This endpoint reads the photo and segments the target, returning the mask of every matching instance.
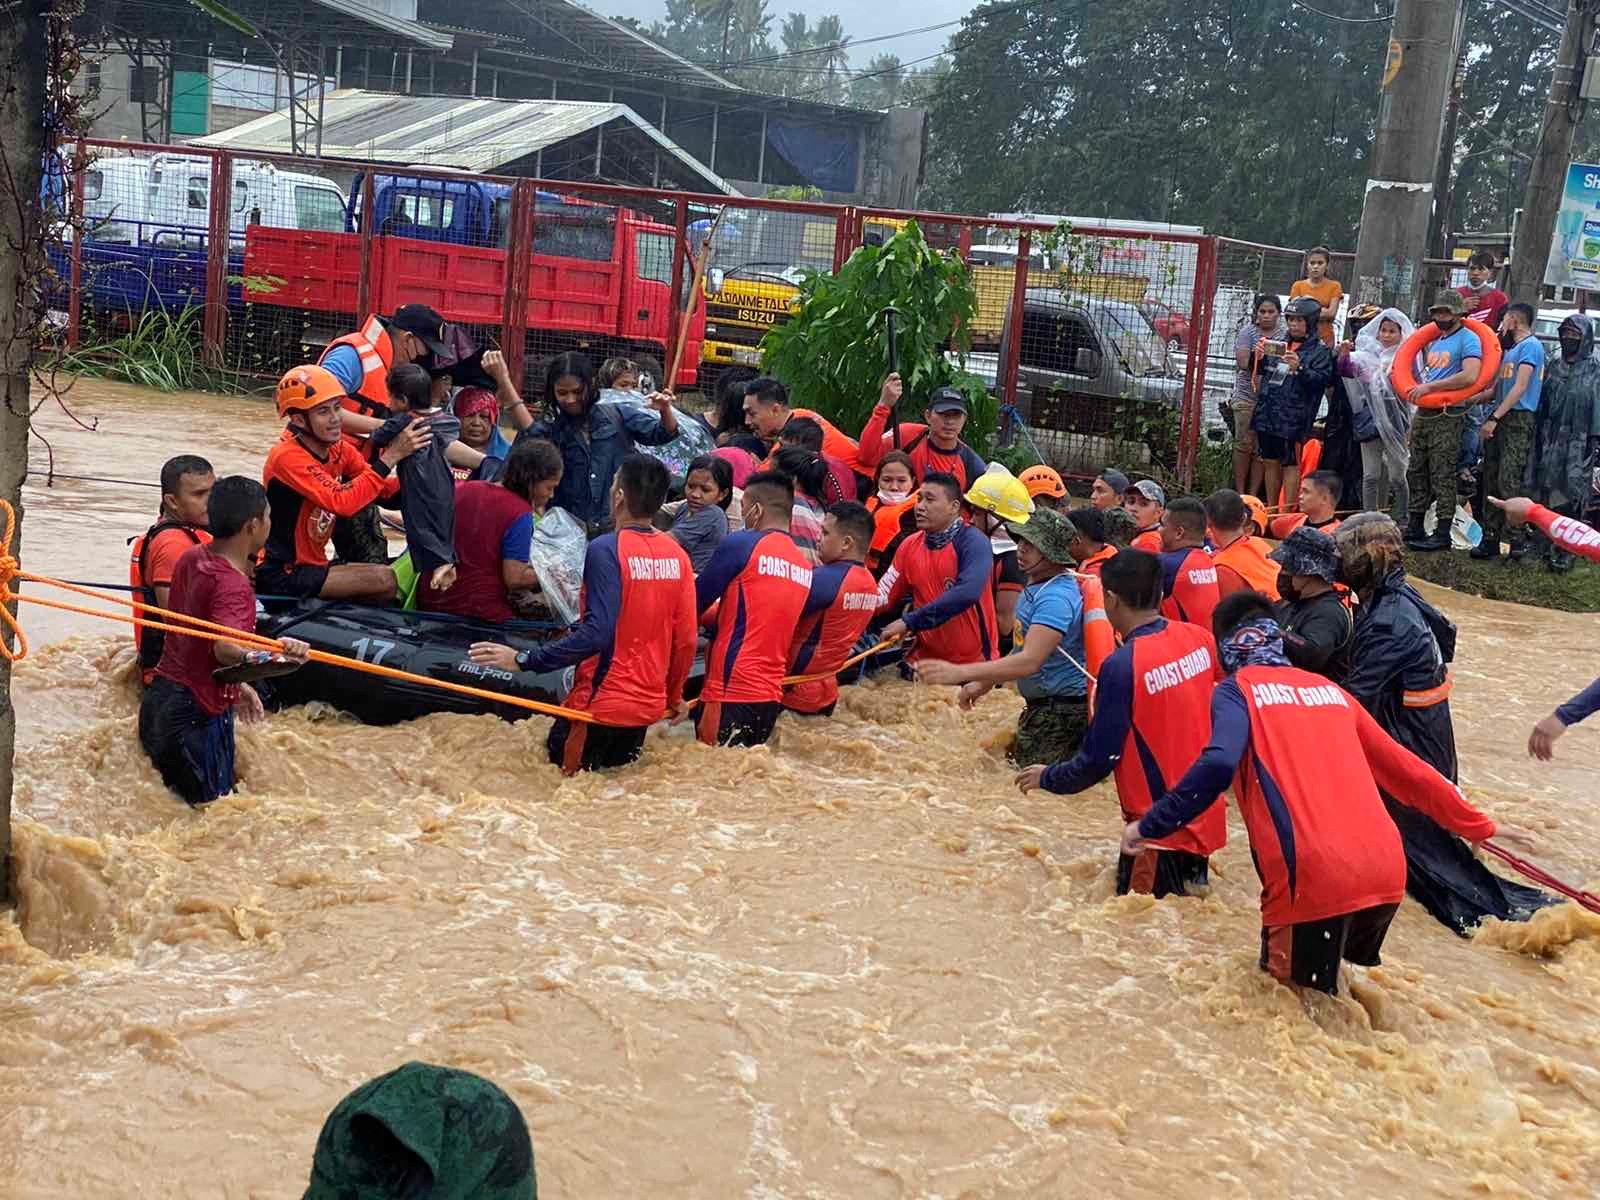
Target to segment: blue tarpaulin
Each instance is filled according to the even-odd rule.
[[[819,124],[771,117],[767,126],[769,144],[811,184],[826,191],[851,192],[856,191],[858,175],[859,131],[851,126]]]

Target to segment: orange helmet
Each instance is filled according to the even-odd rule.
[[[345,388],[330,371],[323,367],[309,364],[293,368],[282,376],[277,386],[276,397],[277,410],[280,418],[286,417],[292,412],[309,410],[331,399],[344,397],[347,393]]]
[[[1241,497],[1247,512],[1247,520],[1256,523],[1258,535],[1267,533],[1269,522],[1266,506],[1263,501],[1251,494],[1247,494]]]
[[[1036,498],[1042,495],[1059,500],[1067,495],[1067,490],[1061,477],[1053,468],[1041,464],[1026,469],[1018,477],[1026,489],[1030,497]]]

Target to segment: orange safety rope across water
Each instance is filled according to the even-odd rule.
[[[1486,840],[1478,846],[1498,858],[1520,874],[1534,882],[1560,894],[1592,912],[1600,913],[1600,896],[1586,890],[1581,890],[1563,882],[1536,865],[1511,853],[1491,840]]]
[[[139,614],[138,622],[147,628],[214,641],[226,641],[248,649],[282,652],[284,643],[265,636],[206,621],[166,609],[22,571],[10,551],[15,528],[15,515],[9,503],[0,499],[0,515],[5,519],[0,543],[0,615],[16,641],[15,649],[0,641],[0,652],[12,663],[26,658],[29,648],[21,625],[10,609],[18,601],[131,625],[137,620],[133,615],[100,610],[16,592],[12,581],[39,583],[130,609]],[[343,657],[318,650],[309,651],[309,661],[420,684],[476,698],[582,723],[593,723],[592,714]],[[177,623],[149,621],[144,614],[153,614]]]
[[[850,667],[900,642],[906,635],[897,635],[878,642],[867,649],[849,657],[833,670],[797,676],[787,676],[782,681],[783,686],[792,686],[822,680],[835,676]]]

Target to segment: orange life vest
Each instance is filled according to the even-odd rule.
[[[1105,613],[1103,588],[1099,575],[1079,572],[1076,576],[1082,597],[1082,624],[1087,673],[1089,678],[1088,697],[1092,712],[1098,675],[1105,662],[1115,650],[1115,634]]]
[[[195,545],[210,541],[209,533],[194,526],[163,517],[143,534],[130,539],[129,584],[134,599],[145,604],[154,605],[158,602],[154,589],[147,581],[147,551],[159,535],[169,530],[182,530]],[[164,646],[164,631],[154,629],[146,630],[142,622],[135,620],[133,628],[133,637],[141,669],[147,683],[159,662]]]
[[[356,394],[347,396],[344,407],[349,411],[369,416],[386,417],[389,411],[386,377],[394,356],[393,344],[389,333],[378,315],[371,315],[361,330],[344,335],[328,343],[319,362],[324,361],[336,347],[347,345],[357,350],[363,372],[362,382]],[[364,437],[346,432],[345,436]]]

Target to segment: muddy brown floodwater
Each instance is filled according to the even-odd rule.
[[[1459,941],[1407,902],[1358,999],[1303,1004],[1256,970],[1257,884],[1236,818],[1209,899],[1162,903],[1112,896],[1117,813],[1109,786],[1077,799],[1017,795],[1000,754],[1018,702],[1000,694],[962,715],[945,692],[896,683],[847,689],[837,718],[811,724],[784,718],[773,748],[726,752],[655,734],[639,767],[566,781],[543,760],[543,724],[444,715],[391,729],[361,728],[330,712],[296,711],[240,733],[240,793],[196,814],[165,793],[137,747],[130,647],[119,627],[24,612],[39,649],[17,672],[19,913],[0,927],[0,1192],[11,1197],[298,1197],[323,1115],[354,1084],[413,1058],[457,1065],[496,1079],[529,1117],[545,1197],[1486,1196],[1591,1197],[1600,1192],[1600,921],[1569,906]],[[1600,669],[1595,620],[1437,594],[1462,631],[1456,711],[1468,793],[1486,809],[1538,833],[1540,862],[1591,886],[1600,876],[1596,787],[1600,729],[1574,729],[1548,767],[1525,756],[1528,726]],[[80,384],[73,405],[100,428],[84,433],[51,408],[41,418],[63,472],[151,480],[167,454],[195,449],[226,469],[255,469],[276,425],[263,402]],[[122,581],[127,546],[155,511],[150,489],[62,482],[29,488],[24,563],[31,570]]]

